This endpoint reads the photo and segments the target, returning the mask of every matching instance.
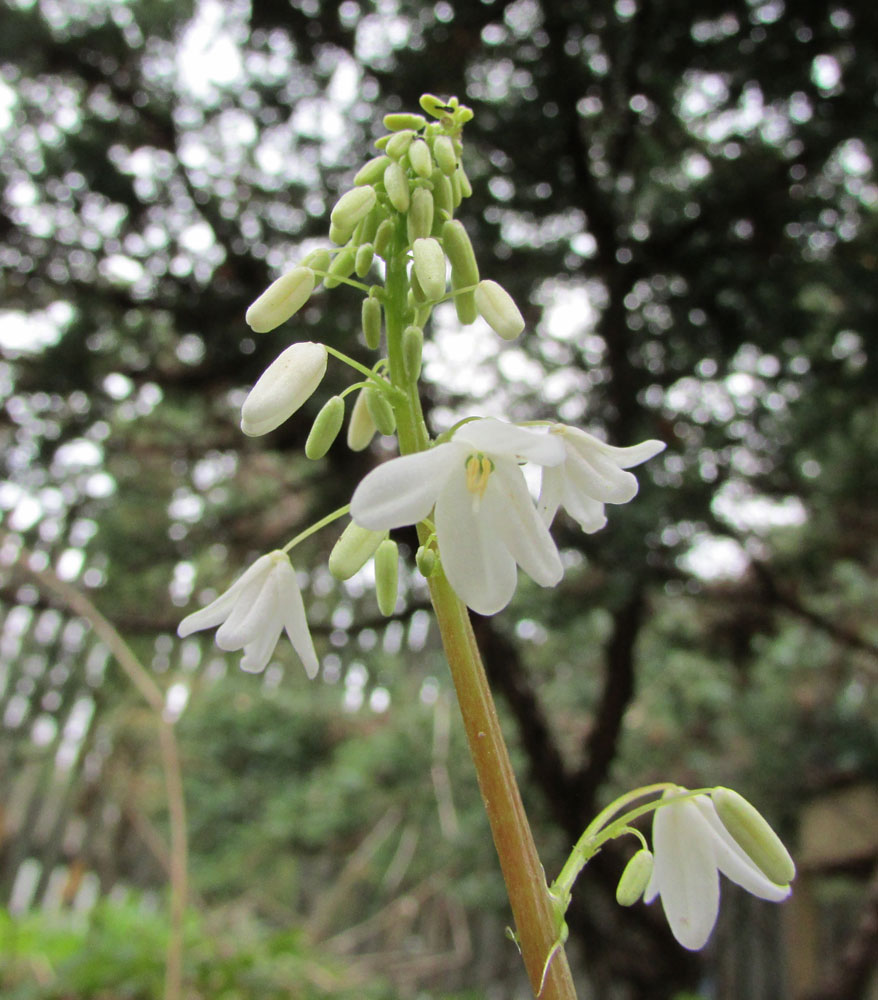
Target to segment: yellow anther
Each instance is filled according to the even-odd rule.
[[[480,500],[484,497],[490,475],[494,467],[490,459],[481,453],[473,453],[467,459],[466,464],[467,490]]]

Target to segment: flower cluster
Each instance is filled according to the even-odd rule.
[[[383,119],[389,132],[377,141],[378,154],[366,163],[330,211],[330,245],[313,251],[272,283],[247,309],[246,321],[255,332],[270,332],[294,316],[318,289],[346,284],[363,290],[362,331],[366,347],[381,354],[371,368],[322,343],[302,342],[286,347],[252,387],[241,411],[241,429],[250,437],[270,433],[300,409],[322,383],[330,355],[351,366],[358,376],[343,393],[329,399],[316,416],[305,449],[309,459],[323,458],[345,423],[346,396],[356,394],[347,424],[346,444],[353,450],[364,450],[376,433],[393,434],[398,428],[423,426],[416,390],[425,328],[436,303],[451,300],[463,325],[481,318],[503,339],[517,338],[526,324],[514,300],[496,281],[482,278],[469,236],[454,212],[472,190],[462,163],[461,130],[473,113],[453,98],[446,102],[427,94],[420,102],[425,114],[390,114]],[[379,466],[364,478],[353,494],[349,512],[360,535],[342,534],[329,567],[340,579],[374,556],[379,606],[391,614],[396,602],[397,552],[387,533],[404,525],[422,525],[424,543],[417,562],[423,574],[443,571],[455,593],[473,610],[490,616],[507,605],[515,592],[519,566],[540,586],[556,586],[563,575],[562,561],[549,529],[561,507],[589,533],[605,525],[605,504],[626,503],[637,493],[637,479],[627,470],[656,455],[665,445],[652,439],[630,448],[616,448],[579,429],[554,422],[522,427],[494,419],[469,419],[435,442],[425,434],[399,433],[401,456]],[[225,649],[244,648],[247,666],[264,666],[281,631],[285,628],[309,673],[317,668],[300,609],[301,597],[285,551],[278,553],[263,557],[217,601],[183,621],[180,635],[221,623],[216,642]],[[538,497],[532,497],[521,466],[526,462],[538,467],[542,479]]]

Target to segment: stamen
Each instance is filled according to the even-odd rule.
[[[468,491],[474,496],[474,509],[477,510],[488,484],[489,477],[495,465],[488,457],[481,453],[473,453],[466,459],[466,482]]]

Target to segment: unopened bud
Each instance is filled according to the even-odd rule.
[[[406,113],[392,113],[385,116],[383,120],[384,127],[390,131],[395,132],[407,129],[419,130],[426,125],[426,119],[422,116],[418,114]]]
[[[467,288],[466,284],[462,281],[452,272],[452,289],[454,293],[453,299],[458,319],[462,324],[466,325],[474,323],[479,315],[476,303],[474,290],[459,291],[460,288]]]
[[[374,255],[374,249],[372,243],[363,243],[357,250],[355,260],[355,272],[359,278],[365,277],[368,273],[373,261]]]
[[[446,285],[446,257],[438,241],[433,238],[416,239],[413,245],[414,266],[421,288],[428,300],[435,301],[441,298],[445,293]]]
[[[381,180],[385,170],[391,159],[385,155],[380,155],[369,160],[358,172],[355,176],[353,182],[355,186],[372,185]]]
[[[435,137],[433,144],[433,155],[437,164],[444,174],[450,177],[455,173],[457,166],[457,159],[453,143],[450,137],[446,135],[440,135]]]
[[[357,250],[353,247],[346,247],[337,253],[328,270],[328,276],[324,281],[324,286],[330,290],[340,284],[342,279],[349,277],[354,272]]]
[[[333,396],[328,400],[317,414],[305,444],[305,452],[307,457],[312,460],[323,458],[336,439],[343,423],[345,407],[344,400],[339,396]]]
[[[314,392],[325,374],[327,363],[327,352],[324,345],[312,342],[302,342],[290,346],[268,367],[250,391],[242,406],[241,425],[242,431],[249,436],[258,436],[272,431],[291,416]]]
[[[385,148],[385,153],[393,159],[398,160],[402,158],[408,150],[411,145],[414,138],[414,132],[410,130],[405,130],[397,132],[391,136]]]
[[[380,345],[382,330],[382,311],[380,302],[376,298],[368,297],[363,300],[361,312],[362,327],[367,346],[374,351]]]
[[[407,378],[412,381],[416,381],[419,377],[421,369],[424,336],[421,328],[411,325],[405,328],[402,338],[402,345],[403,365]]]
[[[379,226],[382,221],[388,217],[388,210],[379,202],[373,208],[369,214],[361,222],[355,232],[355,238],[354,242],[358,245],[369,243],[373,243]]]
[[[387,167],[384,174],[384,184],[389,199],[394,208],[401,213],[408,211],[410,202],[409,185],[406,174],[401,164],[394,160]]]
[[[386,260],[388,252],[392,241],[394,229],[393,224],[390,219],[385,219],[379,226],[374,239],[374,246],[376,255]]]
[[[429,578],[435,570],[437,562],[434,550],[430,547],[420,546],[417,550],[415,558],[416,564],[419,571],[425,578]]]
[[[321,272],[325,273],[328,269],[332,259],[329,250],[323,248],[319,248],[306,255],[301,262],[301,266],[310,268],[315,272]],[[315,274],[315,283],[319,284],[322,279],[322,274]]]
[[[433,194],[435,215],[438,222],[443,223],[453,217],[454,210],[453,193],[451,183],[448,177],[437,168],[432,175],[431,180],[433,187]]]
[[[430,191],[425,188],[417,188],[412,192],[409,210],[407,216],[407,232],[409,243],[414,243],[416,239],[430,237],[433,228],[434,208],[433,196]]]
[[[457,208],[461,203],[463,197],[459,178],[456,171],[451,176],[452,199],[454,207]]]
[[[377,430],[375,423],[369,411],[365,389],[358,393],[350,416],[346,438],[347,447],[352,451],[357,452],[365,450],[372,440]]]
[[[331,224],[350,233],[362,219],[366,217],[376,203],[378,197],[372,185],[356,186],[344,194],[338,201],[332,210],[330,216]]]
[[[301,266],[293,269],[277,279],[250,305],[245,315],[246,322],[254,332],[262,333],[271,331],[293,316],[308,300],[314,288],[316,278],[310,268]]]
[[[458,279],[460,287],[475,286],[479,280],[479,269],[469,237],[462,223],[457,220],[450,220],[442,226],[442,243],[446,254],[451,264],[453,273]]]
[[[409,161],[415,173],[422,178],[427,179],[431,177],[433,170],[433,162],[429,147],[423,139],[418,138],[413,141],[408,150]]]
[[[471,184],[461,162],[458,165],[454,175],[459,184],[462,197],[466,198],[471,196],[473,192]]]
[[[423,110],[435,118],[444,118],[454,109],[439,98],[431,94],[423,94],[419,100],[420,105]]]
[[[375,553],[375,570],[376,596],[379,609],[383,615],[388,616],[393,614],[397,602],[399,561],[397,543],[390,539],[385,539],[379,545]]]
[[[328,562],[330,573],[338,580],[347,580],[360,570],[373,555],[386,536],[386,532],[367,529],[351,521],[344,530],[331,551]]]
[[[481,280],[475,291],[475,300],[478,311],[490,326],[505,340],[513,340],[523,331],[525,322],[513,299],[505,289],[493,280]]]
[[[641,898],[648,885],[652,875],[654,864],[653,854],[648,850],[644,848],[635,853],[631,858],[624,869],[616,890],[616,901],[623,906],[631,906]]]
[[[392,406],[382,391],[370,386],[365,389],[366,404],[373,421],[379,432],[385,435],[392,435],[396,428],[396,419]]]
[[[768,879],[780,886],[787,886],[796,875],[795,864],[781,840],[761,814],[744,798],[733,790],[719,786],[711,792],[711,798],[717,814],[730,835]]]

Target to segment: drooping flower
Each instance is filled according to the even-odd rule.
[[[545,523],[551,525],[559,507],[563,506],[587,533],[594,533],[606,524],[604,505],[608,503],[620,504],[630,501],[639,490],[636,476],[626,470],[648,460],[664,450],[666,443],[656,440],[647,440],[630,447],[614,447],[579,429],[561,424],[554,424],[549,432],[563,443],[565,457],[562,463],[544,469],[538,506]]]
[[[285,630],[309,677],[313,679],[318,672],[318,661],[308,627],[302,597],[293,567],[286,553],[277,550],[259,557],[227,590],[208,605],[184,618],[178,627],[178,634],[182,639],[197,631],[218,626],[215,643],[226,652],[243,649],[244,655],[241,665],[244,669],[255,672],[262,670],[269,662],[281,633]]]
[[[312,342],[300,342],[287,347],[262,374],[244,401],[241,414],[241,429],[247,436],[259,436],[275,429],[301,407],[314,392],[325,374],[327,366],[327,352],[324,345]]]
[[[790,895],[790,886],[773,883],[733,838],[719,818],[710,797],[700,795],[658,807],[654,814],[652,833],[654,861],[653,874],[644,894],[644,900],[649,904],[660,894],[663,908],[675,938],[688,950],[698,950],[706,944],[717,919],[720,893],[719,872],[752,894],[778,903]],[[665,797],[686,792],[681,787],[665,793]]]
[[[548,467],[564,460],[564,450],[561,439],[493,419],[480,419],[462,425],[450,440],[428,450],[388,461],[368,474],[356,489],[351,502],[351,515],[357,523],[372,530],[387,530],[424,520],[435,506],[434,520],[439,552],[445,574],[456,593],[472,610],[488,615],[498,612],[512,599],[517,579],[516,563],[541,586],[557,585],[563,572],[559,554],[545,524],[539,519],[518,461],[527,460]]]

